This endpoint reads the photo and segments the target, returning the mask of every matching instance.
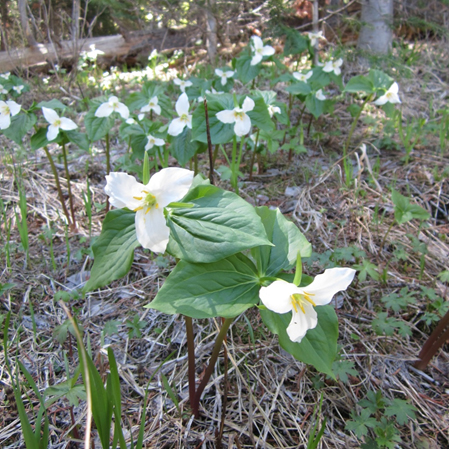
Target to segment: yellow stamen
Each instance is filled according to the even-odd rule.
[[[142,197],[138,197],[134,196],[133,199],[137,199],[136,200],[140,201],[144,198]]]
[[[140,206],[136,208],[135,207],[134,212],[136,212],[143,209],[143,206]]]
[[[304,292],[300,294],[292,294],[291,296],[292,306],[296,313],[298,312],[298,307],[305,315],[304,301],[306,301],[312,305],[312,306],[316,306],[316,304],[310,297],[310,296],[314,296],[314,294]]]

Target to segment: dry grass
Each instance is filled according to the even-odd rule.
[[[357,374],[349,374],[347,382],[329,380],[285,353],[265,328],[256,311],[248,311],[247,316],[256,340],[251,341],[248,325],[243,317],[237,317],[226,342],[229,366],[225,385],[224,361],[221,357],[201,402],[201,418],[195,421],[189,416],[185,322],[178,316],[167,316],[142,307],[150,302],[173,266],[173,261],[138,250],[130,275],[104,289],[68,302],[83,327],[99,370],[104,374],[109,369],[101,347],[101,334],[106,322],[117,319],[119,332],[103,338],[114,350],[121,375],[125,436],[137,435],[146,382],[162,361],[174,351],[172,359],[161,369],[180,398],[180,413],[163,389],[160,372],[151,381],[145,432],[145,448],[209,448],[221,446],[216,434],[224,418],[223,448],[304,448],[315,421],[313,412],[323,394],[323,407],[320,419],[328,419],[321,448],[358,448],[360,440],[344,428],[352,410],[361,411],[357,403],[370,391],[380,390],[384,398],[404,398],[417,408],[416,419],[399,428],[404,448],[436,448],[449,447],[449,353],[446,345],[423,373],[412,366],[431,329],[420,320],[429,307],[429,299],[420,293],[420,286],[429,287],[447,301],[448,286],[436,279],[439,272],[449,269],[448,219],[449,185],[447,180],[448,154],[440,156],[437,140],[428,139],[414,151],[410,164],[402,163],[403,150],[368,149],[368,156],[352,154],[358,189],[343,189],[341,166],[337,158],[350,121],[326,116],[326,130],[341,127],[342,134],[322,142],[307,140],[308,154],[295,156],[291,163],[283,153],[271,158],[268,171],[242,187],[242,196],[253,204],[278,206],[304,231],[317,253],[353,245],[364,250],[369,260],[387,273],[385,282],[370,280],[354,283],[347,293],[337,296],[336,307],[339,318],[341,358],[354,363]],[[11,221],[11,269],[7,268],[3,250],[1,282],[13,282],[16,286],[1,297],[1,313],[12,312],[12,324],[8,332],[10,360],[21,359],[41,389],[66,381],[65,356],[72,372],[77,365],[76,344],[71,336],[61,345],[52,333],[67,318],[54,299],[56,292],[73,289],[87,276],[91,262],[87,255],[89,232],[82,199],[86,186],[86,155],[73,158],[71,168],[79,230],[69,236],[72,257],[67,264],[65,230],[61,223],[56,190],[45,160],[40,154],[28,154],[24,161],[12,147],[1,155],[0,193],[7,206],[6,215]],[[430,97],[435,109],[445,104],[449,81],[423,64],[413,68],[414,77],[401,81],[405,116],[427,115]],[[385,310],[381,298],[406,286],[416,293],[416,301],[394,316],[412,329],[409,337],[377,335],[371,326],[379,311]],[[3,389],[0,410],[0,447],[24,448],[20,423],[13,401],[7,398],[9,384],[3,350],[0,354],[0,373]],[[415,222],[393,227],[384,247],[380,246],[394,215],[389,190],[392,185],[433,214],[428,227],[419,230]],[[26,265],[15,224],[14,208],[18,201],[13,173],[20,163],[27,198],[30,236],[30,261]],[[71,440],[70,406],[63,398],[50,406],[51,448],[82,447]],[[195,321],[195,341],[198,381],[201,377],[211,351],[218,324],[213,320]],[[90,161],[88,174],[96,203],[105,202],[103,156],[98,155]],[[420,278],[420,261],[406,234],[413,234],[428,246],[423,272]],[[53,242],[57,270],[51,269],[49,245],[39,238],[44,226],[52,226],[55,231]],[[147,323],[140,338],[130,338],[125,322],[137,315]],[[423,54],[423,62],[432,61],[439,67],[447,65],[430,46]],[[377,136],[369,126],[360,126],[357,139],[372,143]],[[73,412],[82,436],[86,410],[84,401]],[[99,235],[104,212],[94,210],[93,235]],[[407,263],[392,256],[398,241],[409,255]],[[31,417],[38,405],[32,394],[25,402]],[[112,151],[115,159],[126,149],[116,142]],[[307,270],[314,275],[323,267],[317,262]],[[6,245],[6,226],[2,219],[2,246]],[[377,183],[371,177],[379,155]],[[299,186],[292,196],[285,195],[286,188]],[[33,306],[36,331],[35,335],[29,306]],[[226,409],[222,406],[225,388],[228,392]]]

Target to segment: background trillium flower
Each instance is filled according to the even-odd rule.
[[[175,106],[176,112],[178,113],[179,117],[173,120],[170,124],[168,130],[168,134],[174,136],[181,134],[186,126],[191,129],[192,127],[192,116],[189,112],[189,103],[187,94],[183,93],[178,99]]]
[[[329,73],[334,71],[335,75],[340,75],[341,71],[340,67],[343,63],[343,61],[340,57],[338,60],[331,60],[326,62],[323,68],[323,71]]]
[[[387,102],[395,104],[396,103],[401,103],[401,102],[398,95],[398,90],[399,88],[397,82],[394,82],[383,96],[379,97],[376,101],[373,102],[373,104],[378,105],[383,105],[387,103]]]
[[[316,327],[318,321],[316,312],[313,307],[329,304],[336,293],[346,289],[352,281],[356,271],[349,268],[332,268],[317,276],[311,284],[305,287],[298,287],[292,283],[281,280],[276,281],[267,287],[262,287],[259,292],[259,296],[263,304],[271,311],[282,314],[292,311],[292,319],[287,329],[287,334],[292,341],[299,343],[306,334],[308,330]]]
[[[275,113],[280,115],[281,111],[280,107],[272,105],[268,105],[268,112],[271,118]]]
[[[12,89],[19,94],[21,94],[21,93],[25,86],[24,85],[21,85],[17,86],[13,86]]]
[[[0,84],[0,94],[2,94],[6,95],[8,92],[7,88],[6,90],[4,86]]]
[[[187,193],[192,183],[194,172],[186,169],[173,167],[163,169],[151,177],[147,185],[141,184],[133,177],[125,173],[111,173],[106,176],[107,183],[104,192],[110,197],[109,202],[117,208],[127,208],[136,212],[135,217],[135,224],[137,239],[142,246],[158,253],[165,252],[169,239],[170,232],[164,214],[164,208],[170,203],[181,200]]]
[[[68,131],[76,129],[78,126],[70,119],[64,117],[60,117],[54,110],[49,108],[43,107],[42,110],[45,119],[49,124],[47,131],[47,140],[51,141],[55,139],[59,133],[60,129]]]
[[[178,78],[174,78],[173,83],[174,81],[174,84],[179,86],[181,91],[184,93],[186,88],[192,86],[193,83],[190,81],[186,80],[182,80]]]
[[[13,101],[9,100],[10,101],[0,101],[0,129],[5,129],[9,128],[11,121],[11,116],[15,116],[19,113],[21,109],[20,105]]]
[[[312,48],[313,47],[316,45],[318,39],[322,39],[326,40],[326,38],[324,36],[322,31],[318,31],[320,32],[308,32],[307,35],[309,37]]]
[[[162,139],[153,137],[152,135],[148,135],[147,137],[148,141],[145,147],[146,152],[155,146],[163,146],[165,143],[166,142]]]
[[[252,36],[252,46],[255,54],[252,59],[250,63],[250,65],[256,65],[261,62],[264,56],[270,56],[274,54],[275,53],[275,49],[271,46],[267,45],[268,46],[264,46],[261,38],[257,36]]]
[[[95,117],[106,117],[110,116],[114,112],[118,112],[125,121],[129,118],[129,110],[127,106],[123,103],[119,102],[117,96],[111,96],[107,102],[100,105],[97,109],[95,113]]]
[[[216,116],[221,123],[230,124],[235,123],[234,127],[234,131],[237,136],[243,136],[247,134],[250,130],[251,126],[251,122],[250,117],[245,113],[254,109],[255,105],[254,101],[250,97],[246,97],[243,103],[242,108],[237,107],[232,110],[226,110],[218,112]]]
[[[308,73],[304,74],[305,73],[295,72],[292,74],[294,78],[298,80],[298,81],[307,82],[308,79],[313,75],[313,71],[311,69]]]
[[[149,100],[148,104],[142,107],[140,111],[143,112],[155,111],[154,112],[155,114],[160,115],[161,113],[161,108],[158,104],[158,99],[156,95]]]
[[[319,89],[315,94],[316,98],[321,101],[325,101],[326,100],[326,96],[323,94],[322,89]]]
[[[234,71],[224,71],[220,69],[215,69],[215,74],[221,78],[221,82],[222,86],[225,86],[227,82],[227,79],[232,77],[234,75]]]

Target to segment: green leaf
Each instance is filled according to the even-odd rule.
[[[372,83],[375,90],[381,89],[385,89],[385,91],[391,86],[394,81],[393,78],[392,78],[380,70],[370,69],[370,70],[367,77]]]
[[[410,419],[415,419],[415,412],[417,409],[406,401],[401,399],[396,398],[390,401],[390,405],[385,408],[385,414],[387,417],[396,416],[396,419],[399,425],[404,425],[408,423]]]
[[[9,139],[13,140],[16,144],[21,144],[23,138],[34,126],[38,118],[33,114],[20,114],[11,118],[11,122],[10,126],[6,129],[2,130],[3,134]]]
[[[258,302],[259,280],[253,263],[245,255],[237,254],[213,263],[201,264],[190,263],[181,260],[169,276],[153,301],[147,306],[168,314],[179,313],[194,318],[204,318],[219,317],[233,318]]]
[[[372,81],[363,75],[358,75],[360,76],[355,76],[351,78],[345,87],[343,92],[355,93],[360,92],[364,92],[368,94],[373,93],[375,89]]]
[[[44,107],[55,110],[58,109],[63,110],[67,108],[67,106],[60,101],[56,99],[51,99],[53,100],[39,102],[36,106],[37,109],[40,109]]]
[[[367,259],[363,259],[362,264],[357,264],[353,265],[353,268],[359,271],[358,277],[360,282],[364,282],[367,278],[368,275],[373,279],[377,281],[381,278],[380,277],[378,271],[378,267]]]
[[[268,112],[267,106],[263,98],[259,97],[254,100],[255,104],[254,109],[246,114],[250,117],[252,126],[257,127],[265,131],[269,131],[274,129],[274,124]],[[243,97],[239,97],[239,104],[243,103],[244,99]]]
[[[137,240],[135,228],[135,213],[122,209],[118,209],[108,212],[104,221],[101,234],[92,247],[94,255],[94,264],[91,271],[91,277],[83,289],[84,293],[104,286],[128,273],[132,263],[134,254],[134,249],[140,245]]]
[[[311,89],[308,83],[300,81],[294,83],[290,85],[285,88],[286,91],[294,95],[307,95],[311,93]]]
[[[92,107],[86,115],[84,120],[87,133],[90,140],[92,142],[99,140],[106,136],[108,134],[114,123],[113,114],[108,117],[96,117],[95,115],[96,107]]]
[[[286,32],[286,38],[284,48],[284,55],[299,55],[309,48],[308,47],[309,40],[304,36],[296,30],[291,28],[286,27],[282,30]]]
[[[348,375],[357,376],[358,372],[354,367],[354,362],[347,360],[334,361],[332,368],[335,376],[339,378],[343,383],[348,384],[349,380]]]
[[[63,131],[69,141],[73,143],[81,149],[85,151],[89,151],[89,141],[87,135],[83,133],[76,131]]]
[[[170,151],[173,157],[175,157],[180,165],[183,166],[195,155],[200,146],[197,141],[192,141],[192,130],[186,126],[181,134],[177,136],[169,138],[171,142]]]
[[[262,64],[260,63],[255,65],[251,65],[252,56],[242,55],[237,59],[236,64],[237,77],[243,84],[247,84],[255,78],[256,78],[260,71]]]
[[[395,218],[399,225],[408,222],[414,218],[422,221],[430,218],[430,214],[424,209],[420,206],[415,204],[411,204],[408,198],[400,194],[400,193],[393,189],[392,192],[392,200],[395,206]]]
[[[45,146],[49,143],[46,136],[47,134],[47,128],[39,128],[37,132],[31,137],[30,144],[32,150],[34,151]]]
[[[368,427],[372,428],[376,426],[377,422],[374,418],[371,418],[371,412],[367,409],[362,409],[360,416],[353,410],[351,412],[351,416],[352,420],[347,421],[345,428],[349,431],[353,431],[359,439],[367,435],[368,431]]]
[[[323,114],[325,102],[321,100],[320,100],[316,97],[315,93],[310,93],[306,98],[306,106],[308,111],[316,118]]]
[[[332,366],[337,354],[338,320],[334,310],[331,306],[320,306],[315,308],[318,316],[318,325],[313,329],[309,330],[300,343],[292,342],[287,334],[286,329],[289,325],[291,320],[291,313],[278,314],[267,309],[260,309],[261,316],[265,324],[271,331],[279,336],[279,342],[282,348],[304,363],[314,366],[317,370],[335,378],[332,368]]]
[[[182,203],[191,203],[194,207],[179,207],[166,209],[167,224],[171,230],[171,236],[167,250],[171,254],[176,257],[187,261],[199,263],[214,262],[246,249],[261,245],[272,245],[267,238],[260,218],[251,205],[235,194],[210,185],[201,185],[190,190]]]
[[[295,224],[287,220],[279,210],[280,209],[272,210],[265,206],[256,208],[256,212],[260,217],[264,226],[268,239],[272,242],[274,246],[260,246],[252,249],[252,255],[257,262],[258,271],[261,276],[274,276],[282,270],[289,270],[295,266],[298,251],[302,258],[311,256],[312,250],[311,245],[303,234],[299,230]]]
[[[13,283],[0,283],[0,296],[4,294],[4,293],[10,289],[14,288],[17,285]]]

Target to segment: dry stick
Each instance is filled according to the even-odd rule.
[[[75,229],[76,227],[76,223],[75,214],[72,195],[70,177],[68,166],[67,158],[67,154],[65,145],[63,142],[62,147],[62,149],[64,165],[66,174],[68,193],[69,197],[69,201],[72,219],[73,225]]]
[[[224,428],[226,412],[227,407],[228,385],[228,356],[226,344],[227,340],[225,335],[223,350],[224,352],[224,395],[222,403],[222,409],[220,426],[218,438],[218,447],[221,447],[222,443],[222,439]],[[224,325],[225,318],[222,318],[222,325]]]
[[[69,213],[65,204],[61,187],[60,185],[58,173],[52,157],[50,152],[47,146],[44,146],[44,150],[49,161],[55,182],[58,193],[59,199],[65,215],[67,219],[68,223],[69,226],[71,222],[70,218]]]
[[[209,161],[209,179],[211,184],[214,185],[214,178],[213,174],[214,170],[214,156],[212,150],[212,145],[210,133],[210,129],[208,112],[207,101],[205,97],[204,102],[205,113],[206,127],[207,141],[208,145]]]
[[[431,359],[449,338],[449,310],[445,315],[440,321],[422,348],[419,355],[419,360],[415,362],[414,367],[420,370],[422,370],[426,368]]]
[[[195,398],[195,350],[192,317],[184,316],[186,327],[187,340],[188,352],[188,368],[189,390],[189,400],[192,408]]]
[[[203,392],[212,374],[221,349],[222,344],[226,335],[227,331],[234,320],[231,318],[226,318],[218,335],[211,356],[209,363],[205,372],[202,380],[195,394],[195,398],[192,406],[192,410],[196,419],[199,417],[199,403]]]

